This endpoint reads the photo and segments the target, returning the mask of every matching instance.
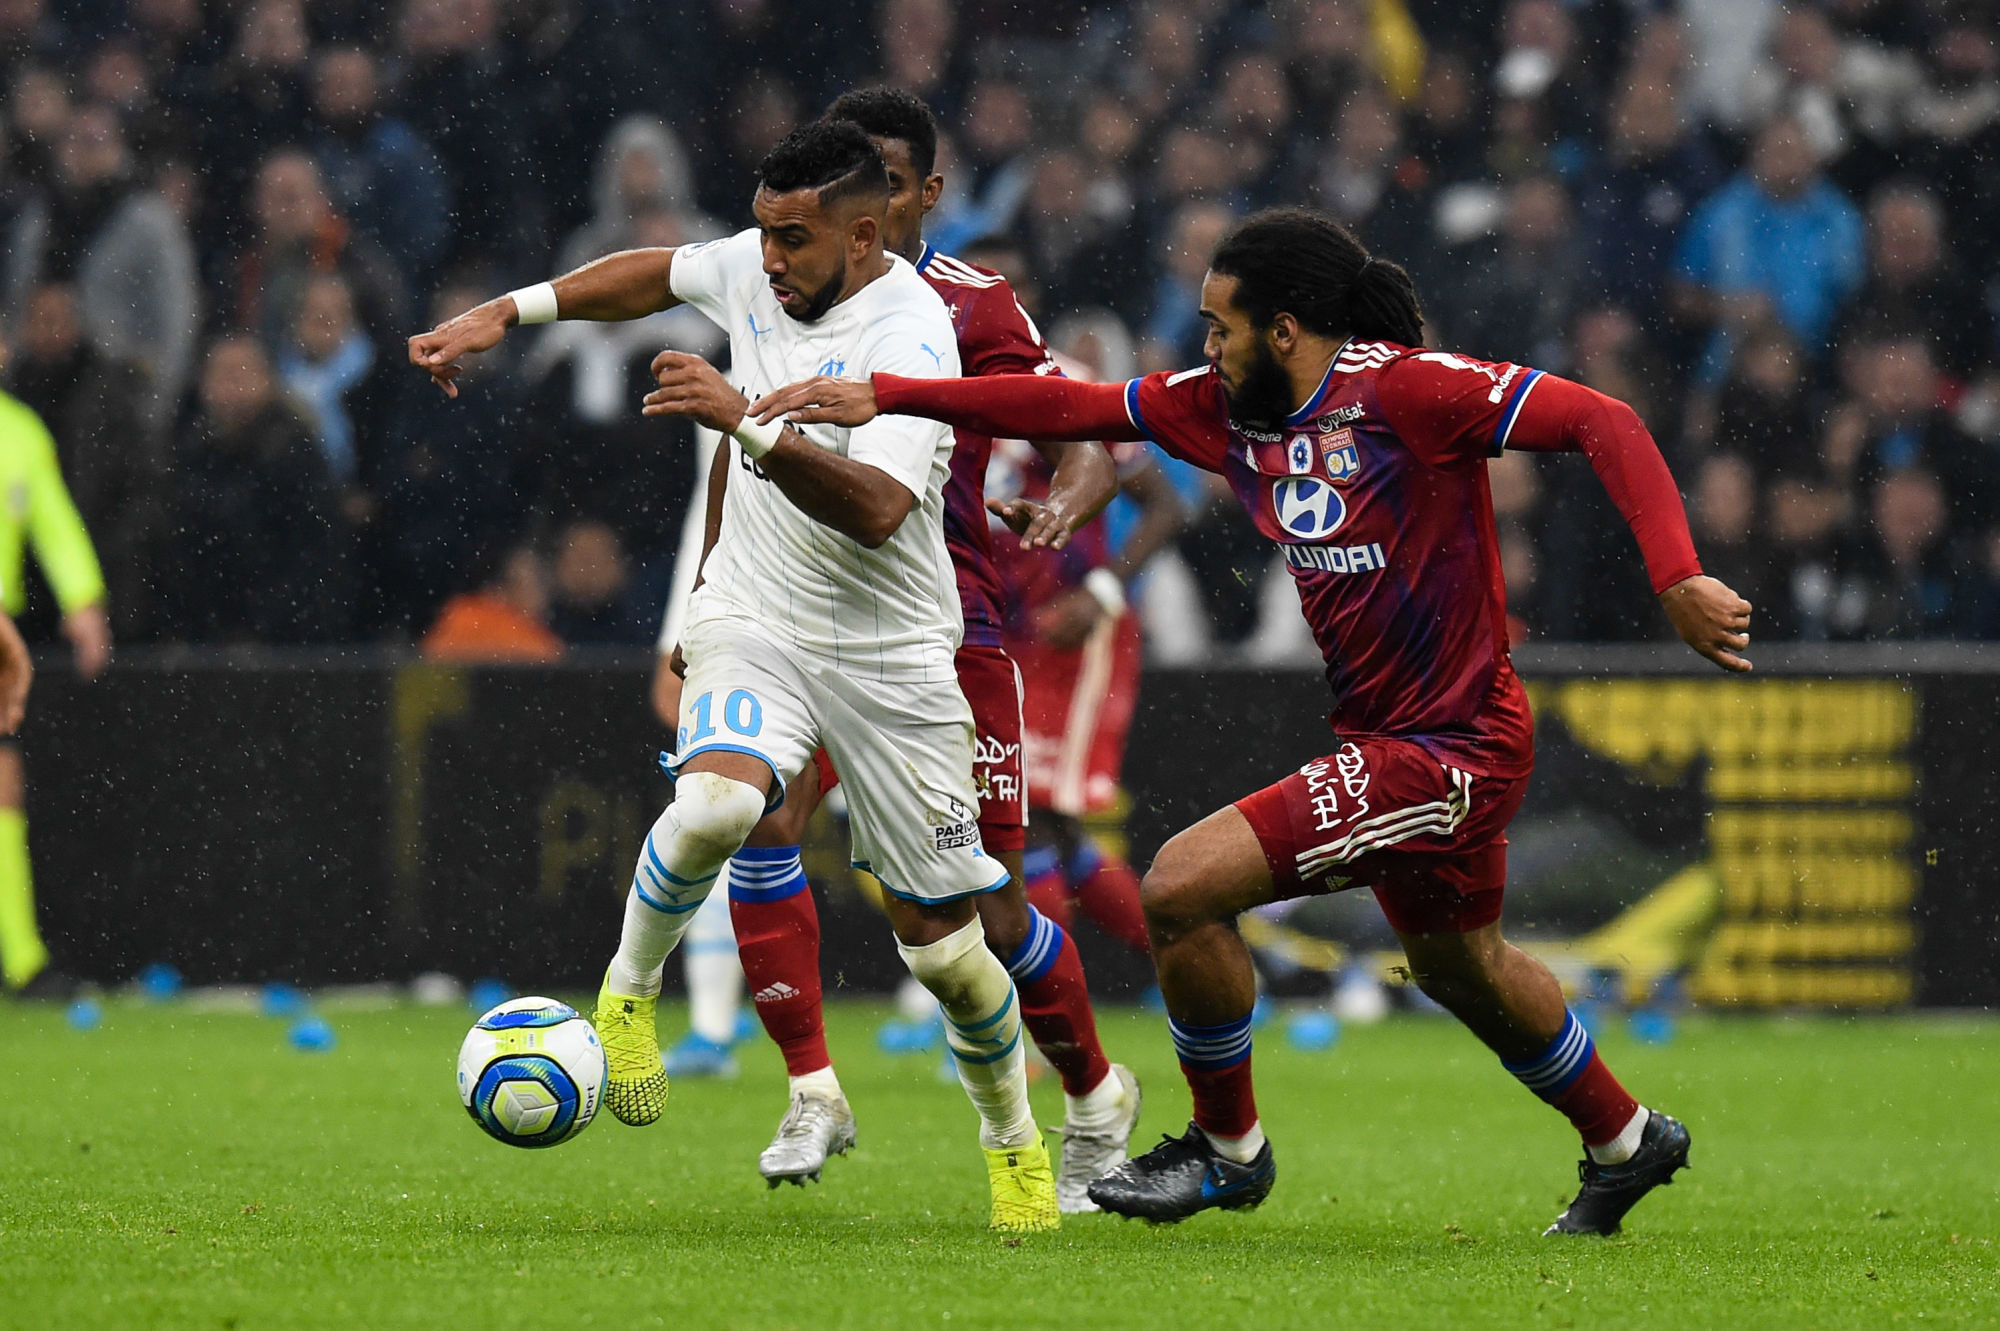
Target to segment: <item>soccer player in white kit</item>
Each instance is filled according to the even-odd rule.
[[[762,425],[744,415],[749,400],[811,375],[957,375],[956,341],[945,305],[906,261],[884,251],[880,223],[890,191],[881,157],[864,132],[845,122],[817,122],[788,135],[760,165],[754,231],[673,250],[628,251],[486,303],[410,341],[410,359],[453,394],[458,357],[494,346],[512,324],[558,318],[629,319],[688,302],[729,333],[734,387],[701,358],[666,350],[656,359],[646,415],[683,415],[734,438],[716,539],[690,601],[682,644],[687,669],[675,753],[663,759],[677,790],[641,849],[617,955],[608,969],[595,1018],[611,1066],[604,1102],[620,1120],[637,1126],[659,1118],[668,1092],[653,1019],[665,961],[731,855],[823,744],[847,787],[854,862],[881,880],[901,956],[942,1005],[962,1084],[980,1114],[997,1230],[1050,1230],[1060,1223],[1049,1156],[1029,1109],[1018,1004],[1011,977],[985,944],[972,898],[1003,886],[1009,874],[981,849],[972,772],[973,721],[954,671],[963,618],[942,530],[942,493],[954,438],[946,426],[887,416],[856,430]]]

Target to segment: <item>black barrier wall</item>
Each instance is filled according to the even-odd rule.
[[[285,980],[303,985],[404,978],[428,969],[542,987],[592,988],[612,945],[636,847],[670,792],[654,761],[665,735],[646,709],[647,659],[616,659],[552,669],[457,670],[404,662],[318,663],[164,656],[126,661],[86,687],[52,661],[39,680],[24,743],[41,918],[64,965],[108,983],[165,960],[196,982]],[[1997,679],[1980,653],[1930,654],[1924,674],[1888,675],[1880,658],[1799,657],[1749,681],[1685,673],[1684,655],[1645,651],[1523,655],[1538,715],[1537,780],[1510,834],[1509,929],[1566,938],[1602,929],[1635,904],[1698,914],[1704,942],[1686,977],[1699,999],[1756,1006],[2000,1005],[2000,922],[1990,835]],[[1140,866],[1172,832],[1334,747],[1317,674],[1159,671],[1147,677],[1125,778],[1133,799],[1123,832]],[[830,987],[880,990],[901,972],[886,930],[847,874],[839,827],[823,818],[808,849],[808,873],[827,890],[825,959]],[[1117,991],[1144,981],[1144,965],[1080,930],[1095,981]],[[1384,940],[1372,910],[1342,905],[1360,945]]]

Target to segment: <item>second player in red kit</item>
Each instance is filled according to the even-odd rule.
[[[1323,757],[1178,834],[1162,848],[1144,882],[1145,912],[1173,1038],[1196,1108],[1190,1129],[1092,1183],[1090,1193],[1106,1210],[1158,1220],[1261,1203],[1275,1180],[1275,1158],[1258,1121],[1250,1069],[1254,969],[1233,921],[1242,911],[1292,895],[1368,886],[1398,934],[1416,982],[1496,1053],[1509,1073],[1571,1120],[1585,1144],[1581,1190],[1550,1233],[1611,1233],[1639,1199],[1687,1164],[1689,1135],[1678,1121],[1640,1105],[1611,1074],[1547,969],[1501,937],[1506,825],[1519,805],[1532,764],[1532,716],[1508,655],[1503,584],[1485,462],[1506,449],[1583,451],[1638,540],[1655,592],[1685,642],[1726,669],[1744,670],[1750,605],[1699,569],[1677,490],[1650,436],[1627,405],[1534,369],[1424,349],[1416,290],[1402,268],[1372,256],[1341,225],[1308,210],[1278,209],[1247,219],[1219,245],[1202,289],[1208,365],[1107,386],[1033,379],[808,381],[753,404],[752,414],[856,424],[881,410],[1028,438],[1151,438],[1170,454],[1225,477],[1262,533],[1281,547],[1327,668],[1335,743]]]

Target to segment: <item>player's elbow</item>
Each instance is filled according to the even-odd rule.
[[[881,548],[891,539],[907,517],[913,505],[906,496],[900,499],[891,496],[872,504],[858,517],[848,533],[863,547],[871,550]]]

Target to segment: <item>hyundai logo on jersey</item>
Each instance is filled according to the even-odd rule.
[[[1343,428],[1321,436],[1320,449],[1328,477],[1337,483],[1351,480],[1359,467],[1358,450],[1354,443],[1352,429]]]
[[[1307,439],[1303,436],[1294,435],[1290,438],[1288,448],[1288,470],[1293,475],[1304,475],[1312,472],[1312,449]]]
[[[1330,482],[1314,477],[1292,477],[1274,482],[1272,499],[1277,520],[1286,532],[1303,540],[1322,541],[1339,529],[1347,516],[1345,501]]]

